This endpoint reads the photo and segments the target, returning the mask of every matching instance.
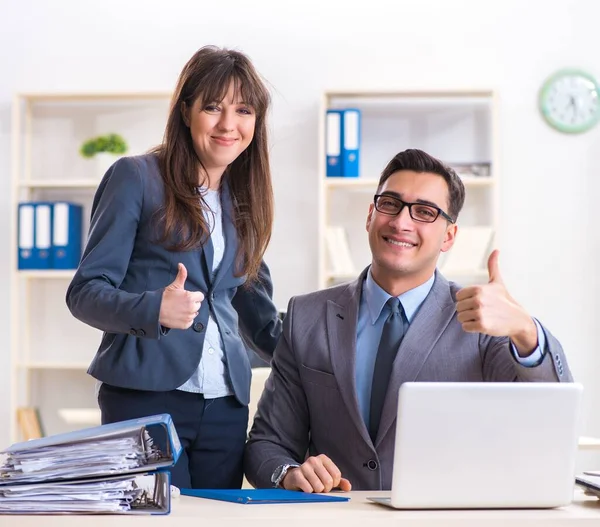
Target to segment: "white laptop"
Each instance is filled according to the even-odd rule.
[[[574,383],[461,383],[424,382],[404,384],[400,387],[391,498],[368,498],[372,501],[401,509],[510,508],[548,508],[566,505],[572,501],[575,479],[575,460],[578,442],[582,385]]]

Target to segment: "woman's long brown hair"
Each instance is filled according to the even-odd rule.
[[[162,227],[161,243],[168,243],[171,250],[182,251],[195,249],[207,242],[211,232],[203,214],[203,202],[197,192],[200,161],[194,150],[191,135],[182,115],[182,107],[191,107],[199,97],[202,105],[223,100],[232,81],[236,92],[244,102],[254,108],[256,116],[254,136],[249,146],[227,167],[220,184],[228,184],[233,202],[234,218],[239,243],[235,263],[235,276],[247,275],[249,280],[256,279],[262,258],[270,240],[274,213],[272,185],[268,153],[266,115],[270,102],[269,93],[249,59],[241,52],[208,46],[197,51],[183,68],[171,101],[170,111],[162,144],[155,149],[164,182],[165,200],[163,208],[159,212],[159,220]]]

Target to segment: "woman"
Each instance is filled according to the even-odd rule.
[[[185,488],[240,488],[242,480],[242,456],[246,437],[251,369],[243,339],[269,360],[282,328],[272,298],[270,274],[262,259],[271,235],[273,203],[267,143],[266,115],[270,96],[248,58],[240,52],[204,46],[189,61],[181,72],[172,101],[163,143],[147,155],[122,158],[109,169],[95,194],[88,243],[67,294],[67,304],[74,317],[105,332],[88,372],[101,382],[98,398],[104,424],[159,413],[170,413],[185,451],[172,471],[172,484]]]

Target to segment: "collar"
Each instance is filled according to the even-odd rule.
[[[376,322],[379,317],[384,306],[391,296],[376,283],[372,277],[371,268],[369,268],[363,287],[363,292],[368,306],[369,314],[372,324]],[[435,279],[435,274],[424,283],[402,294],[397,297],[401,303],[408,321],[410,323],[421,305],[424,301],[431,290]]]

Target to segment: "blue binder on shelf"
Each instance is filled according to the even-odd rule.
[[[37,263],[39,269],[48,269],[52,268],[52,215],[53,213],[52,204],[48,202],[34,202],[35,210],[35,226],[34,259]]]
[[[34,255],[35,225],[35,208],[34,203],[24,203],[18,204],[18,269],[37,269],[37,264]]]
[[[350,497],[327,494],[306,493],[281,489],[180,489],[182,495],[210,499],[232,502],[242,504],[264,504],[297,503],[338,502],[349,501]]]
[[[81,256],[82,246],[82,231],[83,207],[77,204],[66,202],[55,202],[53,205],[53,223],[52,252],[53,268],[58,269],[75,269],[79,264]]]
[[[48,202],[24,202],[19,204],[18,211],[19,215],[18,222],[18,269],[50,269],[52,265],[52,204]]]
[[[342,177],[342,110],[329,109],[326,114],[325,132],[326,168],[326,177]]]
[[[359,109],[344,109],[342,112],[342,135],[343,139],[342,144],[342,167],[341,169],[343,177],[359,177],[359,156],[360,148],[361,114]]]

